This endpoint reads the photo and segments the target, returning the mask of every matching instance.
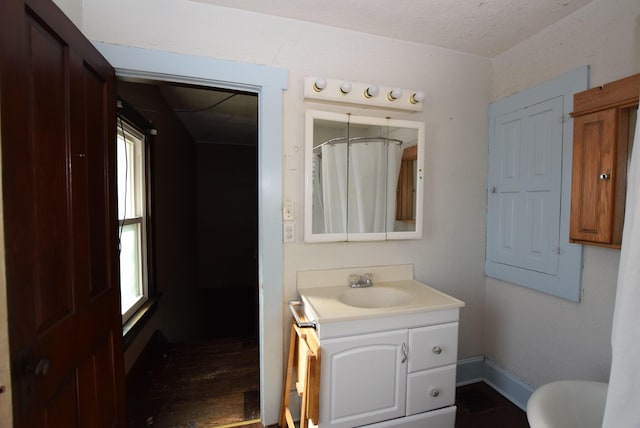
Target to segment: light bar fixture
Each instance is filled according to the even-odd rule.
[[[397,87],[388,87],[370,83],[354,82],[347,80],[332,79],[319,76],[305,77],[304,90],[304,98],[308,100],[353,104],[395,110],[422,111],[426,96],[423,91],[409,89]]]

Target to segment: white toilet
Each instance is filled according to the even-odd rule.
[[[608,384],[603,382],[572,380],[557,381],[546,384],[534,391],[527,404],[527,417],[531,428],[601,428],[604,414]]]

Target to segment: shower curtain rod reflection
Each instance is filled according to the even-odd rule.
[[[329,144],[331,145],[341,143],[363,143],[374,142],[395,143],[398,145],[402,145],[404,141],[396,139],[384,137],[352,137],[347,139],[346,137],[336,137],[323,142],[313,147],[314,150],[322,147],[325,145]]]

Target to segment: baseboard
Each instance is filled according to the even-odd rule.
[[[522,378],[487,359],[483,356],[479,356],[458,361],[457,368],[457,386],[460,386],[481,381],[485,382],[521,409],[525,411],[528,400],[535,388],[525,382]]]
[[[478,356],[465,359],[458,361],[456,371],[456,385],[461,386],[482,381],[484,381],[484,374],[485,356]]]

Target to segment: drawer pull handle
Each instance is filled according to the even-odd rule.
[[[402,352],[402,363],[404,363],[406,362],[408,357],[407,352],[407,347],[405,343],[403,343],[402,346],[401,350]]]
[[[432,349],[433,353],[437,355],[443,354],[442,353],[442,348],[439,346],[434,346]]]
[[[440,394],[440,393],[439,389],[435,388],[430,391],[430,395],[435,398],[436,396],[437,398]]]

